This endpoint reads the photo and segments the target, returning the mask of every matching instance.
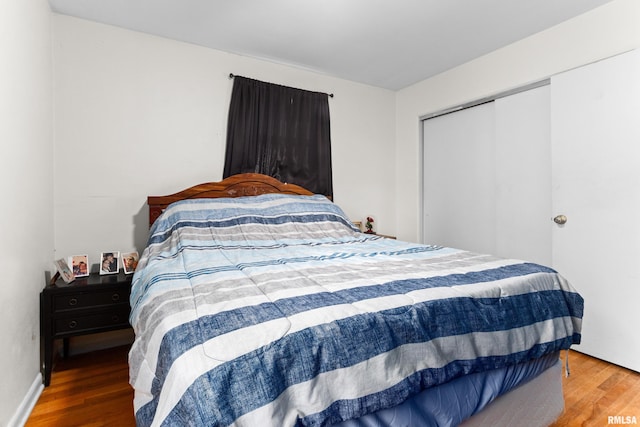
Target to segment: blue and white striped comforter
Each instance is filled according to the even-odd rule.
[[[420,391],[468,373],[488,370],[538,357],[579,343],[583,300],[557,272],[543,266],[452,249],[415,244],[358,233],[338,207],[321,196],[265,195],[232,199],[199,199],[172,204],[155,223],[133,280],[131,323],[137,336],[130,353],[130,381],[135,390],[134,406],[138,425],[257,426],[327,425],[396,405]]]

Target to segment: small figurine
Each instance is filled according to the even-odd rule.
[[[370,234],[375,234],[375,232],[373,230],[373,225],[374,219],[371,217],[367,217],[366,220],[365,226],[366,230],[365,233]]]

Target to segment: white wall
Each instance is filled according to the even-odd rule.
[[[330,101],[334,186],[334,199],[354,221],[373,214],[378,221],[380,232],[394,233],[395,211],[392,203],[394,184],[395,93],[389,91],[288,67],[61,15],[54,15],[55,123],[55,231],[56,253],[58,257],[87,253],[94,264],[103,250],[143,250],[147,236],[147,217],[146,196],[169,194],[194,184],[222,179],[227,116],[232,84],[230,73],[295,87],[336,94]]]
[[[20,408],[26,396],[33,396],[38,385],[40,352],[39,329],[39,293],[45,283],[44,271],[51,269],[53,257],[53,225],[52,114],[51,16],[47,0],[1,0],[0,5],[0,141],[2,152],[0,156],[0,193],[3,199],[0,215],[0,234],[2,241],[0,248],[0,269],[2,273],[0,323],[0,338],[3,348],[0,352],[0,364],[3,368],[0,390],[0,426],[19,424],[28,408]]]
[[[640,46],[640,3],[636,0],[616,0],[603,6],[543,32],[537,34],[398,92],[396,100],[396,202],[397,234],[400,239],[418,241],[420,237],[420,181],[421,183],[419,117],[546,78],[563,71],[620,53]]]

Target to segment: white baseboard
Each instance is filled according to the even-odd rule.
[[[23,427],[27,421],[44,388],[43,381],[41,373],[38,373],[27,393],[24,397],[13,416],[8,423],[8,427]]]

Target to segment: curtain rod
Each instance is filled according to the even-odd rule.
[[[229,74],[229,79],[232,79],[236,76],[232,73]],[[332,93],[327,95],[332,98],[334,97],[334,94]]]

